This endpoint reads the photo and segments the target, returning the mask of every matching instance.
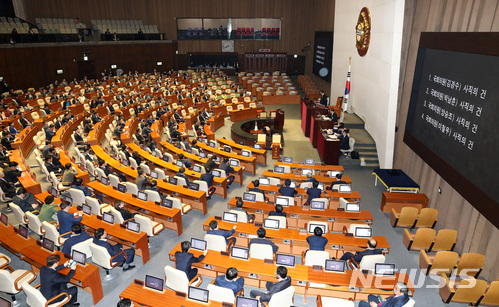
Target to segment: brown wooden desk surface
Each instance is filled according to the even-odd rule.
[[[267,155],[267,151],[264,149],[256,149],[252,147],[244,145],[237,144],[237,143],[231,140],[229,140],[225,138],[220,138],[216,140],[219,144],[231,146],[234,151],[236,151],[237,154],[241,155],[242,149],[247,150],[252,152],[252,157],[253,155],[256,159],[256,163],[261,163],[259,164],[267,165],[267,160],[266,162]]]
[[[289,179],[298,183],[301,183],[308,179],[307,176],[299,175],[298,175],[294,173],[276,173],[272,171],[267,170],[262,173],[263,178],[264,177],[273,177],[278,178],[281,180],[281,184],[283,184],[285,179]],[[317,175],[312,176],[318,181],[327,184],[331,185],[335,180],[336,182],[336,177],[330,178],[332,177],[328,177]],[[350,178],[345,176],[341,178],[344,181],[351,184],[352,182]]]
[[[315,170],[316,173],[319,172],[322,174],[328,173],[326,172],[330,171],[339,171],[344,172],[344,170],[343,166],[339,165],[324,165],[318,164],[310,165],[306,165],[303,163],[296,162],[290,163],[286,163],[281,161],[277,161],[273,164],[279,166],[289,166],[292,170],[294,169],[298,170],[299,169],[311,169]]]
[[[61,256],[60,265],[67,261],[67,260],[61,252],[57,251],[53,253],[46,250],[37,244],[37,240],[31,237],[25,239],[15,232],[12,225],[6,226],[0,222],[0,240],[5,248],[11,251],[23,260],[25,260],[32,265],[32,267],[35,272],[39,272],[39,268],[46,265],[46,260],[49,255],[54,254],[58,254]],[[92,293],[93,303],[96,304],[103,298],[103,291],[98,267],[92,264],[87,263],[85,266],[77,265],[75,274],[71,282],[72,283],[82,288],[86,291]],[[58,272],[64,274],[69,273],[69,268],[66,268]]]
[[[10,160],[13,162],[17,162],[22,172],[21,176],[18,178],[23,187],[30,193],[34,195],[41,193],[41,187],[40,183],[37,179],[33,179],[32,175],[28,169],[26,164],[24,158],[20,156],[19,150],[13,150],[9,152],[11,153]]]
[[[157,181],[157,185],[161,190],[165,190],[172,194],[176,197],[180,198],[182,202],[191,204],[194,209],[201,211],[205,214],[207,213],[207,197],[205,191],[194,191],[184,187],[180,186],[175,186],[168,183],[162,180],[158,179]],[[102,159],[108,163],[108,165],[117,171],[123,173],[130,178],[134,179],[138,176],[137,171],[129,167],[123,165],[121,162],[114,159],[110,156],[104,152],[104,151],[101,147],[97,145],[93,145],[92,148],[93,152],[101,159]]]
[[[187,158],[204,165],[209,160],[206,158],[202,158],[196,155],[191,153],[187,153],[187,152],[174,146],[174,145],[167,142],[161,142],[161,144],[164,148],[173,153],[178,155],[178,154],[182,153]],[[240,165],[239,167],[233,167],[235,172],[234,174],[235,178],[235,182],[236,182],[240,185],[244,184],[243,183],[243,177],[242,175],[243,169]]]
[[[251,108],[245,107],[244,109],[229,111],[230,119],[231,117],[231,122],[235,122],[248,118],[253,118],[258,117],[258,114],[265,111],[265,107],[261,107]]]
[[[419,212],[423,208],[428,207],[429,203],[429,198],[425,194],[421,193],[402,193],[394,192],[396,193],[388,192],[383,192],[382,196],[381,207],[380,206],[381,211],[386,213],[390,213],[393,207],[399,213],[403,207],[413,207],[418,208]]]
[[[165,226],[163,227],[176,231],[178,236],[182,235],[183,229],[180,209],[176,208],[170,209],[159,205],[151,201],[144,201],[140,200],[128,193],[122,193],[116,190],[111,186],[106,186],[96,181],[93,181],[86,186],[98,192],[115,200],[123,201],[134,209],[133,211],[138,212],[141,208],[150,212],[146,214],[139,212],[142,215],[148,216],[154,221],[161,223]]]
[[[82,179],[84,184],[86,184],[90,182],[90,176],[88,172],[86,171],[81,170],[76,163],[72,163],[74,162],[69,158],[67,153],[64,151],[59,149],[60,161],[63,166],[67,163],[71,163],[76,170],[77,170],[78,174],[76,177]]]
[[[127,298],[136,303],[141,305],[154,307],[175,306],[198,307],[205,306],[209,306],[222,307],[222,302],[211,301],[207,304],[190,300],[186,298],[175,295],[175,291],[169,289],[165,289],[163,293],[150,289],[144,288],[144,287],[133,282],[120,294],[120,298]]]
[[[148,152],[140,148],[137,144],[133,143],[126,144],[132,151],[136,151],[144,158],[166,170],[168,174],[174,177],[180,168],[174,164],[170,162],[166,162],[159,158],[154,156]],[[213,185],[215,188],[215,194],[222,196],[224,200],[227,196],[227,178],[213,177]],[[201,174],[188,169],[184,170],[186,175],[195,180],[200,180]]]
[[[240,161],[242,165],[244,165],[245,166],[244,171],[252,173],[254,175],[256,171],[256,158],[254,157],[245,157],[241,155],[239,155],[233,152],[229,153],[224,151],[224,150],[217,148],[210,147],[209,145],[199,142],[198,145],[202,149],[207,152],[210,152],[218,156],[236,159]]]
[[[323,221],[328,222],[330,231],[342,231],[344,226],[356,223],[363,224],[365,223],[371,225],[373,222],[373,218],[370,211],[365,210],[358,212],[353,212],[339,211],[335,209],[316,210],[304,209],[300,206],[291,206],[283,208],[287,215],[287,228],[306,228],[305,224],[311,221]],[[270,211],[274,211],[276,207],[272,204],[269,204],[265,202],[253,202],[243,201],[243,208],[251,213],[255,213],[255,223],[263,223],[265,218],[267,218]],[[238,199],[234,197],[227,204],[228,209],[236,208],[236,203]]]
[[[56,134],[52,139],[50,143],[56,147],[60,147],[63,145],[66,149],[69,144],[71,140],[71,136],[76,128],[85,118],[86,117],[77,115],[79,116],[75,119],[70,123],[63,126],[57,130]]]
[[[31,128],[27,128],[22,131],[24,131],[22,135],[16,138],[16,141],[12,143],[12,147],[16,149],[20,149],[22,153],[24,156],[28,156],[31,151],[35,145],[34,138],[33,140],[34,137],[38,132],[39,131],[36,126],[32,125]]]
[[[414,288],[407,274],[398,273],[394,276],[375,276],[371,274],[364,274],[359,270],[347,270],[343,273],[326,272],[323,270],[315,270],[311,267],[296,263],[295,267],[287,267],[288,271],[288,275],[292,278],[292,283],[296,289],[296,293],[306,295],[304,296],[321,294],[330,296],[334,293],[340,292],[346,292],[353,295],[354,300],[365,299],[368,294],[374,294],[386,297],[392,295],[394,286],[399,280],[406,282],[413,294]],[[192,264],[197,267],[201,275],[215,278],[216,276],[225,274],[227,267],[236,267],[239,272],[239,276],[245,277],[245,285],[264,288],[267,281],[276,282],[274,275],[277,268],[276,263],[266,263],[264,260],[251,258],[247,260],[238,259],[228,256],[224,256],[217,252],[209,250],[202,262]],[[180,251],[180,242],[169,254],[170,260],[175,261],[175,252]],[[202,255],[202,251],[190,250],[196,256]],[[354,286],[359,288],[360,292],[350,290],[349,286]],[[324,284],[324,287],[312,284],[310,283],[315,283]],[[344,293],[338,296],[345,295]]]
[[[284,253],[290,253],[301,256],[301,252],[309,248],[306,238],[312,234],[306,233],[300,233],[299,229],[281,229],[277,230],[271,229],[266,229],[266,238],[271,240],[279,246],[279,250]],[[338,253],[340,249],[347,251],[353,251],[364,250],[367,246],[367,238],[348,237],[343,234],[332,233],[322,235],[328,239],[328,243],[326,250],[335,257]],[[227,230],[231,229],[236,225],[235,237],[238,239],[236,245],[248,247],[250,239],[248,235],[256,235],[257,231],[260,226],[254,224],[241,222],[235,223],[226,222],[222,220],[217,220],[220,229]],[[386,238],[382,236],[373,236],[372,238],[376,240],[378,248],[382,249],[386,252],[389,252],[390,247]],[[209,223],[216,218],[212,216],[207,219],[203,224],[203,228],[206,232],[209,228]],[[333,245],[338,245],[333,249]]]
[[[210,127],[212,132],[216,132],[220,127],[224,126],[225,120],[224,116],[220,116],[216,114],[216,115],[208,119],[208,124]]]

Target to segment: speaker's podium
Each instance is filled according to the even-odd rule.
[[[278,159],[280,158],[281,140],[281,135],[279,134],[274,134],[272,137],[272,159]]]

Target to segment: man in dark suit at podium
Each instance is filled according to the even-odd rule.
[[[328,104],[328,98],[324,91],[322,90],[320,90],[321,98],[320,97],[320,102],[319,102],[320,104],[325,106],[326,108]]]

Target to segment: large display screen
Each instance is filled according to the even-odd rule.
[[[315,32],[314,52],[313,63],[313,73],[329,83],[331,80],[332,61],[333,41],[333,32]]]
[[[498,177],[499,135],[496,128],[499,109],[499,51],[497,46],[486,46],[488,42],[492,43],[489,32],[480,39],[478,33],[422,33],[419,48],[404,139],[406,143],[465,198],[495,225],[499,225],[499,200]]]

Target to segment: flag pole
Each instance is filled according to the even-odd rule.
[[[343,100],[343,111],[346,112],[347,112],[348,107],[348,103],[350,90],[351,69],[351,57],[349,57],[349,66],[347,75],[347,79],[346,83],[345,92]]]

